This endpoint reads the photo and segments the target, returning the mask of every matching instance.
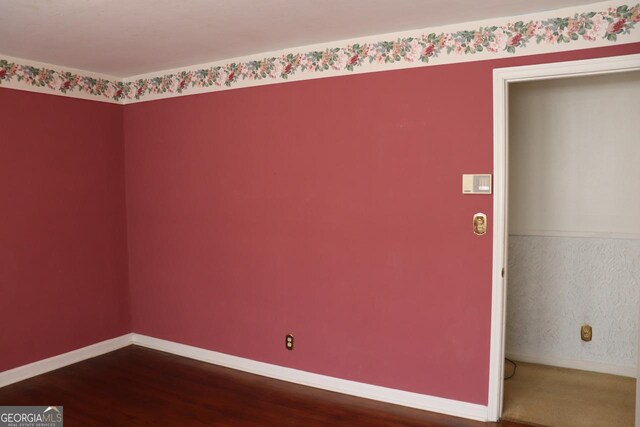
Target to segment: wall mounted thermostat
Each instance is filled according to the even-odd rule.
[[[463,174],[462,185],[462,190],[463,194],[492,194],[492,178],[491,174]]]

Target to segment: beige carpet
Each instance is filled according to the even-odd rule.
[[[632,378],[548,366],[517,362],[518,366],[515,376],[505,382],[504,392],[503,419],[543,426],[562,427],[633,427],[635,412],[635,388],[636,380]],[[505,362],[505,375],[512,373],[512,364]]]

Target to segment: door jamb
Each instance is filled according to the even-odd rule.
[[[508,88],[510,83],[584,76],[640,70],[640,54],[613,57],[506,68],[493,69],[494,171],[494,197],[492,289],[490,356],[487,417],[489,421],[498,421],[502,413],[503,393],[503,368],[505,352],[506,290],[506,257],[507,229],[508,163]],[[636,392],[636,408],[640,407],[640,393]],[[640,427],[640,419],[636,418],[636,427]],[[503,268],[505,273],[503,278]]]

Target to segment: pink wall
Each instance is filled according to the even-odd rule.
[[[0,88],[0,180],[2,191],[0,202],[0,332],[0,371],[56,355],[130,332],[127,286],[127,261],[122,130],[122,106]]]
[[[492,218],[492,197],[461,195],[461,174],[492,172],[492,69],[502,67],[640,52],[640,44],[603,49],[376,73],[266,86],[136,104],[124,107],[132,320],[135,332],[261,361],[357,381],[486,405],[488,385],[492,236],[478,237],[471,232],[472,215],[480,210]],[[296,335],[296,351],[285,351],[283,341],[289,331]]]
[[[0,328],[0,370],[12,368],[132,331],[253,359],[352,380],[481,404],[487,401],[492,244],[490,236],[478,237],[471,232],[471,214],[482,211],[492,217],[492,197],[461,195],[461,173],[492,172],[492,68],[640,52],[640,43],[603,49],[330,78],[236,90],[120,106],[0,88],[2,123],[0,178],[4,188],[0,234],[0,323],[10,326]],[[291,332],[296,336],[296,351],[284,350],[284,334]]]

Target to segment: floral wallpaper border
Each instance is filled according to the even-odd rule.
[[[81,93],[118,102],[129,100],[140,100],[150,95],[170,93],[182,94],[190,89],[220,86],[231,87],[241,81],[270,79],[283,81],[298,73],[322,73],[330,70],[339,71],[353,71],[372,63],[385,64],[404,62],[413,63],[430,63],[444,55],[473,55],[481,52],[492,53],[505,52],[514,54],[534,43],[552,45],[584,40],[592,42],[599,40],[616,42],[619,35],[631,34],[640,20],[640,3],[633,6],[623,5],[596,12],[577,13],[571,16],[539,20],[519,21],[500,26],[485,26],[471,30],[423,34],[415,37],[407,37],[394,40],[357,44],[300,53],[289,53],[278,56],[227,64],[133,80],[117,81],[80,75],[70,72],[19,64],[0,58],[0,84],[16,81],[37,88],[45,88],[64,94]]]

